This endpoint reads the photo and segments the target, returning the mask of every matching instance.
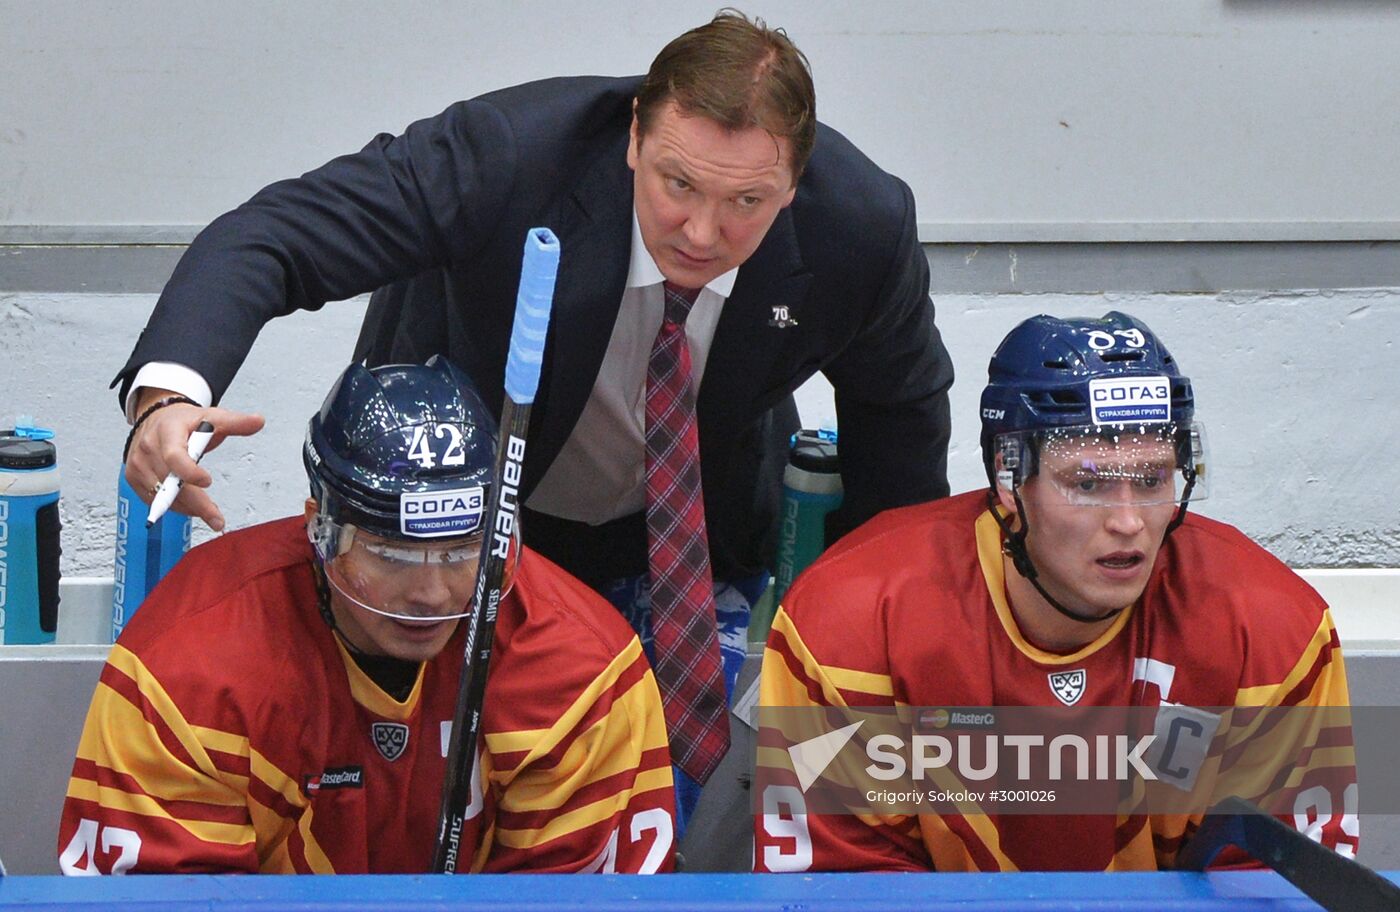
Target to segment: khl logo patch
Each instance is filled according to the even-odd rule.
[[[392,762],[399,758],[405,751],[409,736],[409,728],[402,723],[374,722],[371,730],[373,741],[377,749],[385,759]]]
[[[1055,696],[1065,705],[1071,706],[1077,703],[1084,693],[1086,680],[1086,673],[1084,669],[1077,669],[1068,671],[1048,673],[1049,684]]]

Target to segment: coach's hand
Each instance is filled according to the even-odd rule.
[[[171,471],[183,481],[183,486],[172,508],[179,513],[199,518],[217,533],[225,528],[225,520],[217,505],[206,491],[212,484],[212,475],[187,455],[189,436],[203,419],[214,425],[215,433],[206,449],[206,454],[216,448],[229,436],[249,436],[261,430],[264,424],[263,416],[214,407],[205,407],[184,403],[175,403],[153,411],[135,431],[127,456],[126,480],[148,505],[157,487]],[[140,415],[152,404],[175,393],[157,388],[141,389],[136,414]]]

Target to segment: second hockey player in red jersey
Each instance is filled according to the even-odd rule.
[[[1121,313],[1098,319],[1031,318],[1009,333],[993,358],[981,403],[982,449],[991,489],[882,513],[824,555],[790,590],[773,625],[762,670],[762,707],[1134,707],[1154,716],[1179,712],[1192,732],[1219,724],[1220,736],[1192,757],[1191,778],[1273,803],[1270,811],[1341,853],[1354,854],[1358,841],[1354,761],[1348,715],[1312,708],[1349,705],[1341,648],[1326,603],[1290,570],[1231,526],[1186,513],[1187,503],[1204,489],[1204,450],[1190,382],[1146,325]],[[811,780],[776,777],[763,788],[756,823],[755,868],[765,871],[870,870],[1019,871],[1171,869],[1201,822],[1203,809],[1163,812],[1046,813],[988,810],[969,797],[953,813],[809,812]],[[1259,708],[1297,710],[1266,734],[1246,729]]]
[[[464,374],[442,359],[426,366],[349,367],[311,422],[303,451],[313,493],[303,514],[226,535],[189,553],[134,616],[102,672],[78,750],[60,825],[59,862],[67,874],[142,872],[426,872],[430,867],[460,670],[496,442],[495,423]],[[530,550],[516,547],[509,591],[499,609],[472,799],[464,839],[471,871],[650,872],[670,870],[673,856],[673,785],[659,694],[637,637],[603,599]]]

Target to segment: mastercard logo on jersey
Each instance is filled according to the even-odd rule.
[[[325,769],[321,774],[306,774],[303,778],[303,792],[309,796],[314,796],[318,791],[346,788],[363,788],[363,777],[362,766],[343,766]]]
[[[925,733],[946,728],[951,725],[956,728],[994,726],[996,722],[996,714],[989,709],[980,711],[964,709],[924,708],[918,710],[915,720],[914,729],[916,733]]]

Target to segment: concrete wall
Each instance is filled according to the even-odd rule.
[[[1394,92],[1393,51],[1400,43],[1400,7],[1388,0],[1111,0],[980,0],[972,2],[749,0],[738,5],[786,28],[811,59],[823,117],[914,188],[926,240],[955,241],[1395,238],[1400,219],[1400,180],[1391,151],[1400,143],[1400,96]],[[201,225],[272,180],[298,173],[459,100],[501,86],[563,73],[640,73],[667,39],[710,18],[722,0],[597,0],[588,3],[407,0],[392,3],[183,0],[0,0],[0,243],[9,227],[50,227],[49,240],[74,226]]]

